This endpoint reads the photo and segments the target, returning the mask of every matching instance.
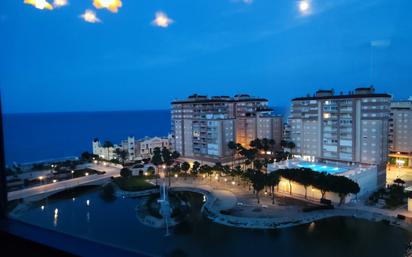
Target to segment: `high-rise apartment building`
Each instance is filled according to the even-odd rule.
[[[389,143],[390,157],[391,163],[396,164],[402,166],[407,166],[412,167],[412,96],[409,100],[401,101],[392,101],[390,108],[391,112],[390,114]]]
[[[172,102],[172,129],[173,147],[176,151],[180,152],[183,158],[213,163],[218,162],[226,163],[231,161],[233,153],[228,147],[228,143],[232,141],[248,146],[251,141],[257,138],[263,138],[274,139],[279,144],[282,136],[282,118],[278,116],[273,116],[269,107],[267,99],[252,97],[248,95],[237,95],[233,97],[221,96],[208,97],[195,94],[183,100],[177,100]]]
[[[318,90],[315,95],[292,99],[291,115],[289,119],[291,130],[290,134],[291,140],[297,145],[293,152],[309,160],[334,161],[350,163],[357,163],[377,165],[380,172],[380,180],[384,181],[385,170],[388,153],[388,139],[390,106],[391,96],[387,94],[377,94],[372,86],[368,88],[358,88],[346,94],[335,95],[333,90]]]

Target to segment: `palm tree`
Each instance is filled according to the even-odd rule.
[[[294,142],[291,141],[287,143],[287,149],[288,147],[291,153],[292,153],[293,150],[296,146]]]
[[[258,204],[260,204],[260,196],[259,198],[260,191],[264,189],[266,180],[266,175],[260,171],[258,170],[252,170],[250,178],[253,188],[256,194],[256,199],[257,197]]]
[[[280,182],[280,178],[278,173],[276,172],[272,172],[267,175],[267,185],[270,186],[271,190],[272,198],[272,204],[276,203],[275,202],[275,194],[274,187],[278,186],[279,182]]]
[[[269,143],[268,141],[270,151],[271,153],[272,158],[274,154],[276,149],[276,141],[273,139],[269,139]]]
[[[151,161],[152,164],[156,166],[159,175],[159,167],[164,163],[163,160],[160,148],[158,147],[157,147],[153,149],[153,153]],[[156,186],[158,183],[158,176],[156,176]]]
[[[289,143],[285,140],[281,140],[280,144],[282,148],[286,148],[287,147],[287,143]]]
[[[249,145],[252,148],[258,149],[258,150],[262,149],[262,142],[259,138],[255,138],[257,139],[252,140]]]
[[[161,154],[163,161],[166,166],[167,176],[168,174],[169,180],[169,187],[171,186],[171,182],[169,170],[169,166],[171,166],[175,161],[177,159],[181,156],[180,155],[177,151],[171,152],[168,148],[164,147],[163,148],[161,151]]]
[[[228,147],[231,151],[232,149],[232,169],[234,166],[235,158],[236,154],[237,146],[235,142],[231,141],[228,143]]]

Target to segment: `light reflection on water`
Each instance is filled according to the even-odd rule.
[[[359,256],[366,257],[370,256],[379,257],[403,257],[405,246],[412,237],[408,232],[384,224],[344,218],[314,222],[310,224],[286,229],[268,230],[253,230],[228,227],[213,223],[206,219],[198,211],[206,198],[200,195],[191,194],[191,205],[195,209],[184,223],[172,228],[170,237],[164,237],[164,229],[158,229],[145,226],[140,223],[136,216],[136,209],[139,199],[119,198],[112,202],[105,202],[98,193],[94,191],[75,196],[77,200],[73,202],[71,195],[65,199],[56,200],[52,198],[21,214],[20,219],[28,222],[71,234],[90,238],[95,240],[130,249],[140,250],[151,254],[164,256],[177,251],[183,251],[188,256],[197,256],[201,257],[212,256],[238,257],[269,254],[267,246],[271,245],[271,249],[276,249],[276,257],[296,256],[305,257],[329,257],[332,252],[334,257]],[[364,242],[374,242],[373,244]]]

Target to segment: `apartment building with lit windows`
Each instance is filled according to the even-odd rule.
[[[381,184],[385,179],[385,169],[388,157],[388,139],[391,95],[376,93],[373,87],[367,88],[358,88],[346,94],[335,94],[333,90],[319,90],[312,96],[301,97],[292,99],[291,114],[289,118],[290,138],[296,145],[294,154],[299,155],[308,160],[315,161],[343,162],[349,164],[362,164],[377,165],[380,172],[378,176]]]
[[[412,96],[409,100],[397,101],[392,101],[390,108],[390,115],[389,140],[390,162],[396,165],[408,167],[412,167]]]
[[[272,115],[272,109],[268,107],[268,99],[253,97],[243,94],[232,97],[226,96],[218,96],[208,97],[195,94],[183,100],[176,100],[172,102],[172,121],[171,128],[173,149],[181,153],[182,157],[188,160],[195,160],[210,163],[220,162],[225,163],[232,161],[233,152],[228,147],[228,143],[232,141],[239,143],[247,147],[251,141],[257,138],[263,138],[274,139],[279,145],[282,135],[282,117]]]

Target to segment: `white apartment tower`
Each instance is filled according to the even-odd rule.
[[[404,166],[412,167],[412,96],[409,100],[399,101],[392,101],[390,109],[391,109],[390,118],[389,143],[390,157],[391,163],[399,165]]]
[[[249,146],[250,141],[259,138],[275,139],[276,143],[280,143],[282,132],[282,117],[270,115],[272,110],[268,107],[268,99],[252,97],[248,95],[237,95],[233,97],[221,96],[208,97],[195,94],[183,100],[177,100],[172,102],[172,142],[173,148],[181,154],[183,158],[213,163],[218,162],[226,163],[232,160],[232,151],[228,147],[228,143],[232,141],[239,143],[245,146]]]
[[[380,171],[380,184],[385,180],[388,146],[389,118],[391,96],[387,94],[378,94],[373,87],[355,89],[355,91],[344,94],[335,95],[333,90],[318,90],[314,96],[300,97],[292,100],[291,115],[289,119],[290,124],[290,138],[297,145],[293,152],[309,160],[331,161],[377,165]]]

